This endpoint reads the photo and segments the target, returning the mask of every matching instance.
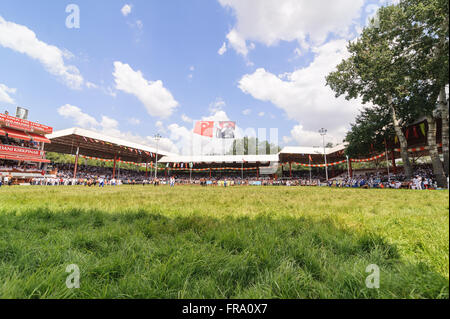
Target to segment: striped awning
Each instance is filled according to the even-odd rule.
[[[4,132],[3,136],[4,135],[8,134],[8,137],[15,138],[23,140],[30,141],[31,139],[31,137],[24,132],[9,128],[4,127],[0,129],[0,130]]]

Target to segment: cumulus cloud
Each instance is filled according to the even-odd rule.
[[[68,104],[62,106],[57,110],[59,114],[65,118],[72,119],[75,123],[76,125],[81,127],[84,128],[94,127],[99,126],[99,122],[93,117],[83,112],[82,111],[79,107]]]
[[[0,102],[11,104],[15,103],[14,99],[10,96],[10,94],[14,94],[16,93],[16,89],[14,88],[10,88],[7,86],[1,83],[0,84]]]
[[[242,111],[243,116],[244,115],[248,115],[251,114],[251,109],[246,109]]]
[[[131,5],[127,4],[126,4],[122,7],[121,12],[124,16],[128,16],[130,14],[132,10]]]
[[[170,91],[163,86],[163,82],[159,80],[155,81],[149,81],[145,79],[141,71],[136,71],[131,68],[130,65],[117,61],[114,64],[114,70],[113,75],[115,79],[115,88],[122,91],[135,96],[141,101],[150,115],[164,118],[170,116],[179,104],[173,97]]]
[[[293,139],[298,145],[305,146],[317,146],[322,147],[323,143],[322,136],[318,132],[318,130],[314,131],[304,129],[303,125],[295,125],[291,131],[290,141]],[[345,130],[341,128],[336,129],[325,136],[325,142],[326,144],[330,142],[334,144],[334,145],[343,143],[342,139],[338,136],[343,134]]]
[[[84,82],[84,80],[79,71],[75,66],[70,65],[66,65],[65,60],[70,58],[72,54],[53,45],[50,45],[38,39],[33,31],[22,25],[7,21],[0,16],[0,46],[11,49],[17,52],[28,55],[30,57],[40,62],[49,73],[58,77],[71,89],[80,89]]]
[[[330,34],[341,36],[349,34],[349,30],[360,16],[364,0],[351,0],[329,1],[324,5],[323,1],[297,0],[249,0],[245,1],[239,0],[218,0],[223,7],[231,8],[236,17],[236,24],[226,36],[230,46],[241,55],[246,56],[253,45],[247,45],[247,41],[254,41],[262,43],[268,46],[276,45],[279,41],[298,41],[301,47],[306,48],[312,45],[318,45],[323,44]]]
[[[288,118],[296,121],[301,124],[302,132],[311,132],[315,134],[319,128],[326,127],[334,138],[342,140],[346,128],[354,118],[361,104],[358,100],[347,101],[344,97],[336,98],[334,93],[326,84],[325,76],[335,69],[335,66],[348,56],[345,40],[335,40],[320,46],[313,47],[312,50],[316,56],[313,62],[308,66],[282,76],[278,76],[262,68],[257,69],[254,73],[244,75],[239,82],[239,87],[242,91],[258,100],[270,102],[285,112]]]

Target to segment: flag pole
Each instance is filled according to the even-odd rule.
[[[309,165],[310,181],[310,186],[312,186],[312,178],[311,163],[311,157],[310,155],[308,156],[309,160]]]
[[[386,162],[387,168],[388,178],[389,183],[390,181],[390,174],[389,161],[389,157],[387,147],[386,139],[384,140],[385,144],[385,152]]]

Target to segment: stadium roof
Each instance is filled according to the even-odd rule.
[[[148,146],[123,140],[119,138],[109,136],[96,132],[80,128],[72,128],[58,131],[45,136],[51,140],[51,144],[45,145],[45,151],[69,154],[76,154],[77,147],[79,147],[79,154],[90,157],[94,157],[104,159],[113,159],[116,157],[124,161],[139,163],[151,162],[157,153],[159,158],[173,154]]]
[[[202,163],[206,164],[211,163],[259,163],[274,162],[278,162],[279,158],[278,153],[273,155],[218,155],[210,156],[206,155],[190,156],[181,156],[177,155],[167,156],[163,157],[159,162],[164,163]]]

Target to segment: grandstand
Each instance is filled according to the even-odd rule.
[[[47,172],[47,165],[50,161],[45,158],[45,152],[53,152],[63,154],[70,154],[75,156],[75,164],[72,169],[73,173],[73,179],[77,177],[79,157],[104,161],[113,162],[112,178],[116,177],[116,163],[130,163],[152,168],[159,162],[158,168],[164,177],[185,172],[201,175],[205,177],[215,175],[229,175],[243,177],[251,177],[270,176],[274,178],[280,166],[288,165],[289,172],[287,176],[293,178],[292,165],[317,168],[331,167],[331,177],[335,177],[335,166],[339,164],[347,165],[349,176],[353,176],[352,162],[366,162],[386,159],[385,154],[376,155],[369,158],[347,159],[345,155],[346,143],[329,148],[317,147],[300,147],[290,146],[284,147],[278,154],[262,155],[218,155],[210,156],[202,155],[186,156],[174,154],[152,147],[110,136],[101,133],[80,128],[71,128],[54,132],[51,127],[4,114],[0,114],[0,136],[2,140],[0,147],[0,160],[7,161],[13,161],[17,164],[12,167],[0,169],[0,174],[8,174],[18,182],[25,182],[31,178],[39,176],[54,176],[54,172]],[[425,121],[418,121],[405,129],[405,134],[411,147],[410,152],[419,157],[428,155],[426,136],[427,127]],[[397,140],[387,142],[388,154],[387,159],[391,162],[392,172],[396,173],[396,159],[400,157]]]
[[[50,162],[45,157],[44,146],[52,142],[44,135],[53,132],[53,128],[36,122],[32,122],[21,118],[11,116],[8,114],[0,114],[0,178],[5,177],[10,182],[14,180],[18,182],[24,182],[29,179],[46,173],[41,169],[43,164]]]
[[[155,162],[163,156],[171,155],[170,153],[151,147],[133,142],[125,141],[119,138],[109,136],[96,132],[80,128],[71,128],[51,133],[47,137],[53,142],[46,146],[45,150],[58,153],[76,155],[74,171],[74,177],[76,177],[77,165],[79,156],[84,156],[90,158],[112,161],[114,162],[113,179],[115,176],[116,166],[117,162],[144,164]]]

